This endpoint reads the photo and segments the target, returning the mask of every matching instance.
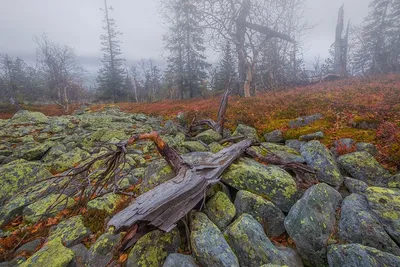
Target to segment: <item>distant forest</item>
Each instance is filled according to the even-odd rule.
[[[164,40],[167,67],[162,68],[151,59],[146,59],[132,66],[127,66],[119,37],[122,33],[118,31],[118,22],[113,16],[112,9],[105,0],[102,9],[104,15],[101,39],[103,57],[101,58],[102,66],[96,78],[96,88],[85,88],[84,79],[87,73],[78,60],[73,48],[53,42],[45,35],[36,37],[36,64],[31,66],[18,57],[12,57],[6,54],[0,54],[0,102],[18,105],[22,103],[56,103],[68,109],[69,104],[83,101],[98,102],[151,102],[167,99],[184,99],[217,94],[228,89],[247,98],[261,91],[270,91],[278,88],[319,82],[326,79],[337,79],[353,76],[364,76],[400,72],[400,1],[388,0],[372,0],[369,4],[369,13],[361,25],[352,25],[344,21],[345,10],[343,6],[339,9],[336,33],[332,35],[332,46],[327,48],[331,56],[323,62],[318,56],[313,63],[312,69],[306,70],[303,55],[302,41],[313,28],[302,15],[306,5],[306,0],[160,0],[160,12],[168,27]],[[220,54],[218,62],[211,64],[205,53],[207,47]]]

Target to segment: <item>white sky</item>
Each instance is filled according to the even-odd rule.
[[[101,9],[104,0],[0,0],[0,53],[6,53],[21,57],[29,62],[34,61],[35,49],[34,37],[46,33],[51,40],[62,44],[66,44],[74,48],[82,63],[91,72],[95,72],[100,64],[101,53],[99,36],[102,32],[102,21],[103,15]],[[162,25],[159,13],[157,0],[107,0],[114,8],[112,15],[116,20],[119,30],[124,33],[121,37],[123,56],[130,62],[146,58],[162,59],[163,47],[162,36],[165,32],[165,26]],[[313,31],[304,42],[305,54],[306,61],[312,61],[319,53],[323,59],[328,55],[328,49],[333,42],[338,9],[343,2],[345,6],[345,16],[346,20],[350,18],[354,24],[359,24],[368,12],[368,0],[307,0],[308,6],[304,15],[311,24],[317,24]]]

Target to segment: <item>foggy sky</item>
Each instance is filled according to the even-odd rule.
[[[44,33],[53,41],[73,47],[83,66],[91,73],[95,73],[101,64],[100,60],[101,56],[99,36],[103,33],[102,26],[103,13],[100,9],[103,4],[103,0],[1,0],[2,4],[0,10],[0,53],[7,53],[13,56],[20,56],[28,62],[34,63],[36,45],[33,41],[34,37]],[[120,38],[122,42],[123,57],[129,62],[137,61],[143,58],[163,59],[163,45],[162,36],[166,30],[158,11],[158,0],[107,0],[113,7],[112,17],[116,19],[118,28],[123,34]],[[338,9],[343,2],[345,6],[345,21],[350,18],[353,24],[359,24],[368,12],[368,0],[307,0],[308,4],[304,17],[312,24],[317,25],[304,42],[304,53],[306,61],[311,62],[319,53],[323,59],[328,56],[328,49],[333,42]]]

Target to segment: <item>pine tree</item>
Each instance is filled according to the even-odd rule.
[[[206,62],[204,40],[203,36],[204,32],[200,24],[202,19],[197,4],[196,0],[167,0],[165,3],[165,8],[168,15],[168,21],[170,25],[169,31],[165,38],[166,47],[170,54],[167,59],[168,63],[168,72],[173,75],[175,84],[179,89],[181,100],[187,96],[192,98],[201,94],[203,81],[207,78],[206,70],[208,63]]]
[[[109,17],[109,11],[113,9],[107,5],[107,0],[103,2],[105,6],[104,11],[104,24],[103,28],[106,33],[100,36],[101,41],[103,56],[102,60],[103,66],[99,71],[97,79],[99,94],[101,99],[111,99],[114,103],[127,97],[126,87],[124,83],[126,75],[123,63],[124,59],[120,57],[121,55],[121,42],[117,37],[122,34],[117,30],[116,21]]]
[[[215,76],[214,81],[213,89],[218,92],[225,90],[225,89],[229,82],[231,82],[231,84],[234,84],[234,81],[237,77],[236,67],[237,65],[234,54],[231,47],[231,43],[227,41],[224,47],[222,58],[217,68]]]

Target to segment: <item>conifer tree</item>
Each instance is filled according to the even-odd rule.
[[[214,81],[213,89],[218,92],[224,90],[230,81],[234,85],[234,81],[237,77],[237,73],[236,68],[237,64],[234,53],[232,50],[230,42],[226,42],[222,54],[222,58],[217,68],[215,76]]]

